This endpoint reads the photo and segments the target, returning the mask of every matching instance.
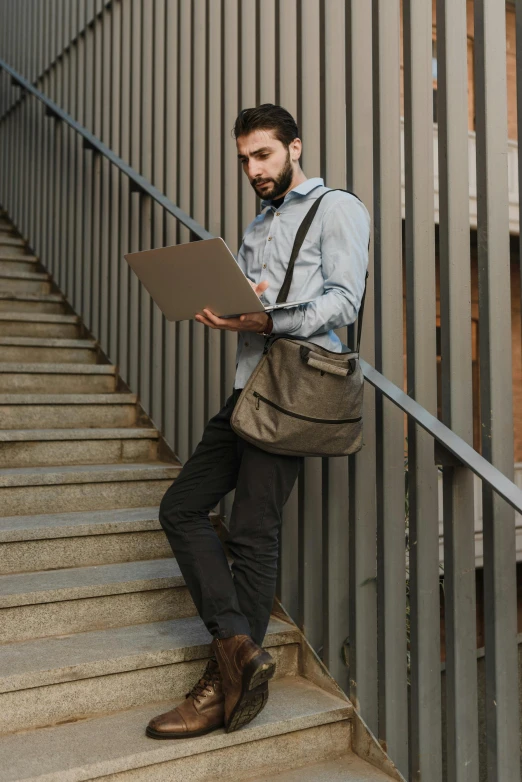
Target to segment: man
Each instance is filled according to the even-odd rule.
[[[308,304],[271,313],[252,313],[225,320],[206,310],[194,317],[211,328],[238,332],[237,369],[233,392],[220,412],[206,426],[202,440],[161,502],[160,519],[201,618],[212,636],[213,655],[201,679],[176,708],[151,720],[146,734],[154,738],[184,738],[200,735],[224,726],[228,733],[250,722],[265,706],[268,696],[268,681],[275,669],[274,661],[262,646],[275,594],[278,556],[278,537],[282,510],[296,480],[303,459],[269,453],[241,439],[230,427],[230,417],[241,390],[261,358],[268,334],[302,337],[338,353],[344,348],[333,330],[355,321],[363,294],[367,264],[370,217],[362,202],[348,193],[336,191],[323,198],[295,265],[290,300],[308,300]],[[238,156],[249,182],[262,201],[263,210],[246,230],[237,262],[264,303],[273,304],[282,285],[297,229],[314,201],[327,190],[319,178],[307,179],[300,165],[302,145],[294,118],[281,106],[267,104],[240,112],[234,127]],[[227,545],[233,561],[231,569],[208,514],[231,489],[236,490],[230,521]]]

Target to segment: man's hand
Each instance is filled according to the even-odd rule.
[[[208,309],[204,309],[202,314],[196,314],[194,319],[214,329],[226,330],[238,332],[241,331],[248,331],[260,333],[268,329],[271,318],[267,313],[260,312],[244,314],[237,318],[225,319],[219,317],[215,315]],[[251,286],[258,296],[268,288],[269,284],[266,280],[256,285],[249,280]]]

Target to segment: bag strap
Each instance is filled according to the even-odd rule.
[[[284,303],[287,301],[292,281],[295,264],[297,257],[322,200],[329,192],[342,191],[350,194],[357,198],[356,194],[347,190],[339,188],[328,190],[315,200],[313,205],[306,214],[297,232],[283,283],[276,300],[277,304]],[[356,352],[359,353],[362,329],[365,296],[366,294],[366,281],[369,275],[366,271],[365,286],[358,314],[357,337],[357,343]]]

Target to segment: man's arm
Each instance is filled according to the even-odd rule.
[[[305,338],[350,324],[356,320],[364,289],[366,272],[368,264],[368,247],[370,232],[370,220],[367,210],[361,202],[353,198],[342,198],[330,207],[323,217],[321,237],[322,271],[324,279],[324,293],[308,304],[285,310],[272,311],[273,333]]]

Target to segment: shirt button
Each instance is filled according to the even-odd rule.
[[[268,237],[268,241],[271,241],[272,239],[272,237]]]
[[[245,347],[248,347],[249,345],[248,341],[247,343],[246,341],[244,344]]]
[[[263,268],[266,268],[267,266],[266,262],[264,265],[263,263]]]
[[[281,213],[280,212],[276,212],[276,216],[280,216]]]

